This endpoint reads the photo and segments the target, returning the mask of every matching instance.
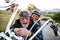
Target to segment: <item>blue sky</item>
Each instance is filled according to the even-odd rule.
[[[16,0],[15,2],[19,4],[19,9],[27,9],[27,6],[31,3],[35,5],[35,6],[41,10],[50,10],[56,8],[60,9],[60,0]],[[0,6],[3,5],[1,6],[5,5],[9,5],[5,3],[4,4],[4,0],[0,0]]]

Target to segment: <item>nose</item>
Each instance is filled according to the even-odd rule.
[[[33,17],[33,19],[36,19],[36,17]]]
[[[24,18],[24,22],[27,22],[26,18],[25,20]]]

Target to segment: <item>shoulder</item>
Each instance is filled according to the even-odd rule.
[[[18,19],[14,22],[20,22],[20,20]]]
[[[15,24],[21,24],[20,21],[20,19],[17,19],[15,22]]]
[[[18,18],[12,26],[15,28],[19,28],[21,25],[20,20]]]

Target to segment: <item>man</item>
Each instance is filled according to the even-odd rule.
[[[29,11],[22,11],[22,12],[20,12],[20,14],[19,14],[19,19],[18,20],[16,20],[16,22],[13,24],[13,26],[10,28],[13,29],[14,32],[15,32],[15,34],[20,37],[20,36],[24,38],[26,38],[27,36],[28,35],[28,37],[27,40],[38,30],[38,25],[37,24],[33,27],[32,31],[29,31],[33,24],[34,24],[33,20],[30,18],[31,16]],[[37,35],[35,38],[33,38],[33,40],[40,40],[40,36],[39,36],[40,34]],[[29,35],[28,34],[29,34]]]
[[[40,13],[41,13],[39,9],[36,9],[32,11],[32,13],[31,18],[35,21],[37,21],[40,17]],[[42,22],[41,24],[40,19],[37,23],[40,28],[42,26]],[[40,35],[40,39],[43,40],[43,35],[41,30]]]

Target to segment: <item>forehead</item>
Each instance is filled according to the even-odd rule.
[[[33,12],[32,16],[36,16],[40,17],[40,15],[38,15],[34,13]]]
[[[20,19],[29,18],[31,17],[20,17]]]
[[[36,14],[31,14],[34,15],[39,16]]]

